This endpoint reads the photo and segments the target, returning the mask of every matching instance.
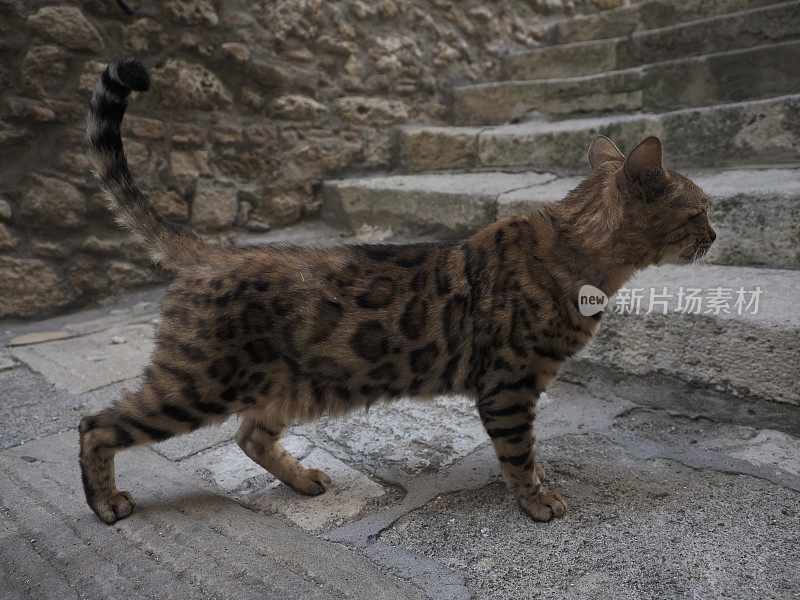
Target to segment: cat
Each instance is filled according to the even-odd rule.
[[[116,216],[165,268],[177,272],[164,300],[154,351],[137,390],[125,392],[112,406],[80,421],[80,464],[87,503],[108,525],[132,513],[133,495],[115,487],[114,453],[130,446],[162,440],[220,422],[238,412],[242,421],[235,440],[250,458],[302,494],[321,494],[332,481],[322,470],[306,468],[280,445],[280,434],[288,425],[404,397],[430,398],[440,394],[458,394],[473,398],[509,485],[522,509],[538,522],[565,515],[564,497],[543,487],[543,471],[537,455],[534,428],[536,402],[566,360],[581,350],[595,333],[603,312],[587,317],[578,310],[578,290],[589,283],[610,296],[638,270],[669,259],[688,263],[707,252],[716,237],[707,217],[708,197],[690,180],[663,167],[661,140],[648,136],[625,157],[608,137],[596,137],[588,149],[589,174],[566,198],[529,215],[501,219],[464,240],[400,245],[362,244],[321,249],[282,245],[229,249],[210,247],[192,230],[164,219],[137,187],[127,166],[119,131],[130,92],[149,88],[148,71],[134,59],[121,59],[106,67],[92,96],[86,127],[90,162]]]

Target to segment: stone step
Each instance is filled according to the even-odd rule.
[[[517,124],[488,127],[443,127],[413,126],[400,129],[398,162],[403,169],[414,172],[454,169],[497,168],[511,167],[565,173],[581,172],[585,164],[587,149],[593,137],[599,134],[607,135],[624,151],[632,148],[647,135],[658,135],[664,140],[667,164],[672,167],[723,167],[800,162],[800,94],[768,99],[678,110],[659,114],[648,113],[612,115],[556,121],[535,120]]]
[[[643,271],[613,298],[602,328],[578,360],[621,370],[633,375],[658,374],[678,378],[699,387],[708,388],[736,396],[799,405],[800,391],[797,385],[797,370],[800,353],[800,315],[795,306],[800,290],[800,271],[728,266],[701,266],[665,265]],[[683,312],[678,304],[679,294],[701,289],[702,303],[698,311]],[[642,297],[640,314],[616,312],[615,301],[639,295],[639,289]],[[758,295],[757,313],[745,304]],[[740,289],[745,303],[737,309]],[[716,305],[731,312],[716,314]]]
[[[472,173],[411,175],[330,181],[323,185],[323,217],[330,222],[361,235],[399,237],[415,236],[449,238],[467,236],[498,218],[532,212],[544,204],[561,199],[580,181],[579,177],[560,178],[551,173],[529,172],[518,173],[478,172]],[[687,172],[711,197],[711,220],[719,234],[709,259],[716,264],[753,265],[800,270],[800,169],[771,168],[761,169],[691,171]]]
[[[534,111],[558,118],[572,115],[632,111],[659,112],[724,103],[767,98],[800,92],[796,66],[800,61],[800,40],[785,42],[661,62],[649,65],[589,76],[523,81],[506,81],[461,87],[455,90],[454,117],[456,125],[490,125],[512,121]],[[800,2],[795,7],[798,16],[795,31],[800,35]]]
[[[667,27],[677,23],[695,20],[711,16],[735,12],[778,3],[776,0],[647,0],[633,4],[595,13],[560,20],[550,25],[541,39],[544,44],[553,45],[581,41],[603,39],[627,36],[640,31]]]
[[[800,2],[794,1],[744,10],[738,12],[711,16],[693,21],[680,23],[666,27],[635,32],[630,35],[542,47],[508,56],[505,64],[507,78],[514,80],[528,80],[581,76],[628,68],[685,57],[745,48],[797,38],[800,33]]]

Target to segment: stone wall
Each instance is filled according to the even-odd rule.
[[[89,174],[82,141],[82,121],[91,89],[106,60],[123,54],[136,55],[152,68],[153,90],[134,101],[124,127],[126,150],[136,178],[162,212],[175,221],[188,222],[218,242],[229,242],[235,233],[283,226],[316,213],[315,190],[322,180],[347,173],[389,169],[394,125],[410,122],[446,122],[452,85],[497,78],[503,53],[536,46],[545,20],[564,11],[604,8],[622,3],[614,0],[451,1],[447,0],[282,0],[199,0],[129,1],[136,14],[126,16],[114,1],[50,2],[0,0],[0,318],[43,316],[107,294],[164,279],[165,274],[152,266],[140,248],[114,225]]]

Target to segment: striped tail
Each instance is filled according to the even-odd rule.
[[[194,231],[171,222],[158,212],[135,183],[129,170],[122,144],[120,126],[127,107],[127,98],[132,91],[143,92],[149,88],[150,79],[146,69],[140,62],[130,58],[121,58],[108,65],[95,87],[86,120],[85,135],[89,148],[88,155],[93,171],[108,199],[110,208],[115,214],[118,222],[132,231],[142,244],[146,246],[154,260],[167,268],[176,270],[199,263],[210,254],[210,249]]]

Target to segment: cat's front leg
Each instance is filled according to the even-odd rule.
[[[547,491],[543,488],[540,476],[541,470],[537,462],[534,422],[535,418],[536,392],[532,389],[507,389],[493,392],[480,400],[478,406],[480,417],[492,441],[506,481],[514,492],[522,509],[537,521],[550,521],[553,517],[560,518],[565,514],[566,504],[561,494]]]

